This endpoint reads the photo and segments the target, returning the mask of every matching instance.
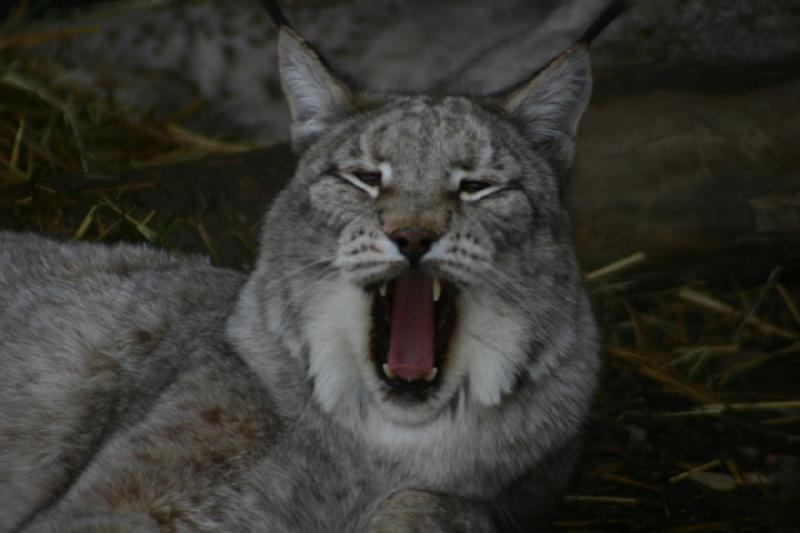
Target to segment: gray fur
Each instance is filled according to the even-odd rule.
[[[142,247],[59,243],[30,235],[0,235],[0,530],[36,531],[526,531],[541,526],[574,465],[578,437],[594,390],[598,361],[593,320],[573,250],[570,223],[558,194],[571,160],[575,131],[591,86],[586,49],[575,48],[508,96],[491,99],[357,93],[331,74],[298,35],[284,29],[280,44],[282,80],[292,109],[295,148],[302,153],[295,176],[267,214],[259,261],[249,276],[210,267],[201,259],[179,257]],[[386,234],[407,226],[428,228],[441,236],[421,261],[421,267],[458,287],[458,322],[443,368],[441,385],[422,402],[400,402],[377,377],[367,351],[370,294],[366,289],[403,271],[409,264]],[[381,187],[360,181],[358,169],[383,172]],[[487,181],[484,191],[458,191],[461,179]]]

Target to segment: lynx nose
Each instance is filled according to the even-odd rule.
[[[430,248],[434,242],[438,239],[438,235],[434,232],[423,228],[415,227],[408,227],[395,230],[388,236],[397,246],[400,252],[407,257],[412,266],[416,266],[421,258]]]

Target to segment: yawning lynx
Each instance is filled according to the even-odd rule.
[[[591,92],[590,67],[586,45],[570,48],[538,74],[501,95],[479,97],[382,94],[359,91],[338,79],[294,30],[282,28],[279,41],[281,79],[291,110],[293,147],[301,155],[296,174],[267,213],[259,261],[249,276],[208,266],[202,259],[179,257],[145,247],[58,243],[30,235],[0,234],[0,531],[530,531],[540,526],[567,481],[595,385],[598,361],[593,319],[574,254],[569,219],[563,204],[564,181],[571,165],[576,129]]]

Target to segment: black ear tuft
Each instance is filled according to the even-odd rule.
[[[598,37],[600,33],[623,12],[630,6],[630,0],[613,0],[596,18],[583,34],[577,43],[585,43],[588,47]]]
[[[278,28],[285,27],[292,28],[292,26],[283,12],[274,0],[260,0],[261,5],[263,6],[268,13],[270,17]]]

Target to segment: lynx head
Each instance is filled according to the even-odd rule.
[[[299,155],[298,169],[290,184],[277,199],[267,219],[259,269],[266,301],[261,319],[291,342],[307,374],[316,400],[327,412],[358,418],[372,414],[399,426],[422,426],[441,416],[458,416],[459,410],[489,408],[500,404],[524,380],[529,380],[537,358],[574,320],[581,287],[572,248],[570,224],[560,197],[572,159],[576,128],[589,98],[591,83],[588,53],[584,45],[569,49],[539,73],[501,95],[478,97],[361,93],[334,75],[313,49],[291,29],[282,28],[279,39],[280,71],[291,114],[293,147]]]

